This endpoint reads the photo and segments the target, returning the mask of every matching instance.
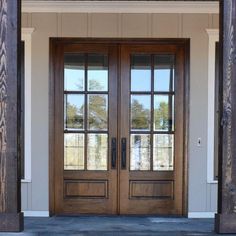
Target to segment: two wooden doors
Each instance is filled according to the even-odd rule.
[[[185,210],[185,149],[185,90],[185,57],[186,51],[185,44],[181,40],[174,43],[162,41],[125,41],[87,40],[75,41],[54,39],[51,43],[51,89],[52,97],[51,144],[53,148],[52,152],[51,173],[51,204],[52,213],[65,215],[84,214],[142,214],[183,215]]]

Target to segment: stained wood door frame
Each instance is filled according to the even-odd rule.
[[[184,98],[184,115],[185,119],[183,120],[184,132],[183,143],[184,157],[183,170],[184,168],[183,179],[183,183],[184,189],[182,198],[183,204],[183,215],[187,217],[188,209],[188,159],[189,147],[188,143],[189,139],[189,92],[190,94],[189,83],[190,49],[190,39],[147,39],[143,38],[139,39],[115,39],[93,38],[50,38],[50,65],[49,88],[49,212],[50,216],[55,215],[55,185],[54,187],[55,179],[55,136],[54,138],[55,132],[55,118],[57,114],[55,114],[55,86],[56,80],[55,76],[54,71],[59,69],[55,67],[53,60],[57,44],[103,44],[107,43],[112,44],[133,44],[135,43],[147,45],[164,44],[174,44],[184,49],[185,56],[184,59]]]

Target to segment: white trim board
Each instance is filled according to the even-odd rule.
[[[215,212],[189,212],[188,214],[188,218],[214,218],[215,214]],[[24,212],[24,216],[27,217],[49,217],[49,211],[22,211]]]
[[[24,217],[49,217],[49,211],[23,211],[24,215]]]
[[[31,49],[32,33],[34,32],[34,28],[22,28],[22,33],[21,38],[25,43],[25,87],[24,91],[25,95],[25,102],[24,100],[25,112],[24,125],[25,129],[24,131],[25,133],[24,148],[25,154],[24,152],[25,158],[25,171],[24,176],[25,178],[20,181],[25,182],[31,182]]]
[[[219,14],[219,2],[204,1],[206,2],[199,1],[193,2],[180,1],[176,2],[170,1],[110,1],[52,1],[36,1],[28,0],[22,2],[22,13],[45,12],[70,13],[194,13]]]
[[[189,212],[188,214],[188,218],[214,218],[216,213],[214,212]]]
[[[218,181],[214,180],[214,141],[215,131],[214,133],[215,127],[215,43],[220,40],[219,39],[219,30],[217,29],[206,29],[206,30],[208,34],[209,41],[208,52],[208,123],[207,128],[208,126],[207,137],[207,183],[218,183]]]

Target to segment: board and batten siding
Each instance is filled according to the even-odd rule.
[[[208,84],[207,80],[208,72],[208,36],[206,32],[206,28],[218,28],[219,15],[215,14],[133,14],[73,13],[22,13],[22,27],[33,27],[35,30],[32,36],[32,115],[32,183],[22,183],[22,210],[27,211],[48,211],[49,207],[49,190],[48,183],[49,175],[48,171],[49,155],[48,147],[49,143],[49,126],[48,128],[49,118],[49,37],[122,37],[126,38],[130,37],[155,38],[191,38],[190,87],[190,120],[189,153],[189,212],[215,212],[217,208],[217,184],[207,184],[207,108]],[[197,141],[200,136],[202,140],[202,145],[198,148]]]

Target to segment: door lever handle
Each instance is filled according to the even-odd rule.
[[[112,138],[111,141],[111,168],[114,169],[116,168],[116,161],[117,147],[116,138]]]
[[[121,167],[122,169],[126,169],[126,138],[122,138],[121,141]]]

